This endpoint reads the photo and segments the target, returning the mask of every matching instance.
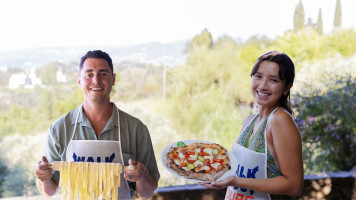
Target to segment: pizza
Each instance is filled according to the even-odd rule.
[[[164,155],[163,160],[164,164],[179,175],[191,179],[195,179],[205,181],[213,181],[217,179],[223,175],[223,174],[231,169],[231,165],[229,156],[227,151],[224,147],[220,145],[215,143],[211,144],[202,142],[193,143],[189,145],[185,145],[183,142],[179,142],[177,147],[171,147],[168,152]]]

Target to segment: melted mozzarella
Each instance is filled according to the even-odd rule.
[[[211,162],[213,160],[213,156],[204,156],[204,159],[209,159]]]
[[[213,155],[213,152],[212,154],[213,150],[214,149],[208,148],[204,148],[206,149],[202,150],[210,155]]]
[[[203,164],[204,163],[199,160],[197,160],[194,164],[193,162],[194,166],[203,165]]]
[[[202,170],[210,170],[210,167],[209,166],[205,166],[200,169]]]
[[[191,155],[189,156],[191,160],[197,160],[197,155]]]
[[[218,169],[218,167],[222,164],[220,163],[215,163],[211,164],[212,167],[216,169]]]
[[[185,158],[184,154],[181,152],[179,152],[179,158]]]

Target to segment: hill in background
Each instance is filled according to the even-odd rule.
[[[120,62],[129,61],[142,63],[161,64],[163,63],[170,66],[182,65],[186,60],[186,56],[184,52],[185,46],[188,41],[187,39],[171,43],[164,43],[154,42],[132,46],[102,46],[100,49],[110,54],[115,64]],[[17,68],[40,67],[54,61],[63,62],[61,63],[79,62],[80,57],[84,55],[88,51],[98,49],[98,46],[82,46],[78,47],[45,47],[29,49],[11,50],[0,50],[0,67],[7,67],[11,68],[15,67]]]

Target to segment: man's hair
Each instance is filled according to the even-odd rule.
[[[113,73],[114,73],[112,61],[111,57],[107,53],[100,50],[92,50],[94,51],[89,51],[80,59],[79,72],[79,74],[82,68],[83,68],[83,64],[86,59],[89,58],[96,58],[103,59],[107,61],[112,72]]]

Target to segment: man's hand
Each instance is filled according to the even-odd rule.
[[[44,156],[42,156],[42,161],[39,161],[35,166],[35,173],[37,177],[39,180],[44,182],[50,180],[52,176],[52,169],[50,168],[50,164],[48,162],[47,158]]]
[[[130,159],[129,161],[129,165],[131,165],[135,166],[135,170],[125,170],[124,176],[128,181],[132,182],[136,182],[136,192],[142,197],[146,199],[149,199],[153,194],[158,185],[158,181],[155,177],[150,175],[146,167],[141,163]]]
[[[130,159],[129,161],[129,165],[133,165],[135,168],[135,170],[125,170],[124,176],[125,178],[126,179],[131,182],[136,182],[144,178],[144,177],[149,175],[147,168],[141,163]]]
[[[52,178],[52,169],[51,169],[47,159],[44,155],[42,158],[42,160],[35,164],[35,173],[37,177],[36,184],[37,187],[41,194],[45,195],[46,196],[53,196],[56,192],[58,187],[59,181],[54,181],[50,178]]]

